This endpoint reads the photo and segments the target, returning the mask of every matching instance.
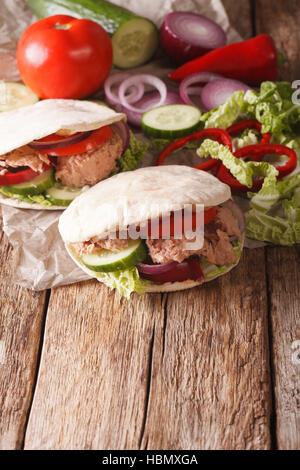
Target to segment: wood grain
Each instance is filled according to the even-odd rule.
[[[300,79],[300,52],[299,48],[300,36],[300,31],[299,27],[300,21],[300,5],[299,0],[255,0],[255,10],[256,30],[257,34],[264,33],[270,33],[274,39],[277,49],[283,53],[287,57],[287,62],[280,68],[279,79],[288,80],[293,80]]]
[[[134,296],[129,303],[95,281],[53,290],[49,304],[39,376],[27,430],[25,444],[26,449],[130,449],[147,448],[156,449],[213,448],[268,448],[270,444],[269,426],[270,404],[270,388],[268,368],[267,311],[263,249],[255,253],[248,251],[239,267],[229,275],[203,288],[168,295],[161,300],[161,295]],[[254,256],[258,264],[253,263]]]
[[[300,364],[293,364],[292,359],[294,351],[292,348],[293,342],[300,339],[300,309],[299,294],[300,288],[299,265],[299,248],[293,248],[274,247],[266,249],[267,257],[267,271],[269,286],[270,312],[270,321],[272,332],[272,360],[274,391],[276,436],[278,449],[300,449]],[[279,0],[275,2],[270,0],[256,0],[256,27],[257,33],[266,32],[271,34],[274,38],[277,46],[287,57],[288,61],[280,70],[280,79],[287,80],[300,79],[300,54],[299,50],[300,36],[299,26],[300,22],[300,5],[298,0]]]
[[[75,285],[54,289],[51,296],[48,310],[43,351],[37,386],[27,430],[25,444],[25,449],[135,449],[139,447],[140,437],[143,427],[147,397],[149,368],[151,364],[151,353],[155,325],[163,315],[160,295],[133,296],[129,303],[117,293],[113,292],[96,281],[91,281]]]
[[[39,293],[30,291],[12,284],[11,279],[11,250],[5,236],[0,227],[0,363],[0,449],[20,449],[24,438],[26,420],[32,397],[41,333],[45,298],[46,293]]]
[[[300,449],[300,301],[300,278],[299,269],[300,255],[299,248],[267,248],[267,259],[269,286],[270,308],[270,315],[272,331],[272,357],[276,418],[277,444],[279,449]]]
[[[157,330],[154,339],[152,373],[148,411],[142,443],[142,447],[152,449],[270,449],[269,417],[271,405],[267,326],[267,300],[265,291],[264,254],[263,248],[255,252],[246,251],[239,266],[228,275],[216,280],[204,287],[168,296],[166,300],[165,313],[165,328]]]
[[[252,35],[251,7],[251,0],[244,0],[240,1],[232,0],[221,0],[226,10],[231,25],[236,29],[243,39],[249,39]]]

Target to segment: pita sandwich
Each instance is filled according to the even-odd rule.
[[[186,289],[197,286],[226,273],[238,264],[243,248],[245,223],[243,214],[239,208],[231,199],[231,192],[229,187],[210,174],[190,167],[179,165],[148,167],[116,175],[99,183],[74,200],[59,219],[59,230],[68,252],[77,265],[90,275],[112,288],[116,288],[128,298],[132,292],[169,292]]]
[[[75,198],[91,186],[117,172],[135,168],[145,152],[145,145],[137,141],[127,128],[125,114],[116,112],[108,107],[91,101],[52,99],[48,99],[16,110],[0,113],[0,203],[26,209],[63,209]],[[130,150],[134,146],[134,155]]]

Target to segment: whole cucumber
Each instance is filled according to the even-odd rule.
[[[61,14],[68,15],[78,18],[84,18],[92,20],[100,24],[111,36],[114,55],[114,65],[121,68],[131,68],[142,64],[148,61],[154,54],[158,46],[158,31],[155,25],[148,19],[140,17],[126,9],[113,4],[104,0],[27,0],[27,2],[38,18],[44,18],[49,16]]]

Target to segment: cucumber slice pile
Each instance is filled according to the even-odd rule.
[[[14,194],[25,195],[37,195],[42,193],[49,188],[54,185],[54,179],[53,170],[52,168],[41,174],[35,178],[27,182],[21,183],[14,185],[4,186],[2,187],[6,192]]]
[[[37,95],[36,95],[27,87],[24,84],[12,82],[0,81],[0,112],[9,111],[15,109],[32,104],[36,103],[39,99]]]
[[[182,104],[172,104],[168,105],[164,105],[150,110],[144,113],[142,117],[142,129],[144,133],[153,137],[158,137],[170,139],[181,137],[192,133],[199,129],[201,125],[200,119],[201,117],[201,111],[197,108],[193,106]]]
[[[56,182],[53,186],[46,190],[45,196],[52,204],[56,205],[67,206],[78,196],[82,193],[82,188],[66,186]]]
[[[130,240],[127,248],[121,251],[116,252],[105,250],[98,253],[92,254],[86,254],[82,255],[80,259],[85,266],[90,269],[94,271],[101,272],[110,272],[127,269],[136,265],[144,260],[147,256],[146,250],[143,241],[139,239],[140,240]]]

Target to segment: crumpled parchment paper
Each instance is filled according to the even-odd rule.
[[[42,290],[56,286],[69,284],[88,279],[87,275],[73,263],[66,251],[58,230],[57,225],[61,211],[42,211],[19,209],[13,207],[2,205],[3,229],[13,247],[14,276],[13,281],[22,286],[36,290]],[[165,15],[169,12],[175,10],[193,11],[204,15],[218,22],[227,32],[229,43],[242,39],[230,25],[221,0],[113,0],[113,3],[123,6],[140,15],[148,17],[160,26]],[[18,39],[27,26],[35,20],[25,0],[1,0],[0,5],[0,79],[13,80],[19,80],[15,59],[15,52]],[[170,70],[170,65],[163,55],[158,53],[155,60],[135,70],[136,72],[153,73],[165,79],[168,86],[175,86],[167,79],[167,75]],[[155,160],[155,156],[148,152],[141,166],[147,166],[153,164]],[[142,137],[138,133],[137,138]]]

